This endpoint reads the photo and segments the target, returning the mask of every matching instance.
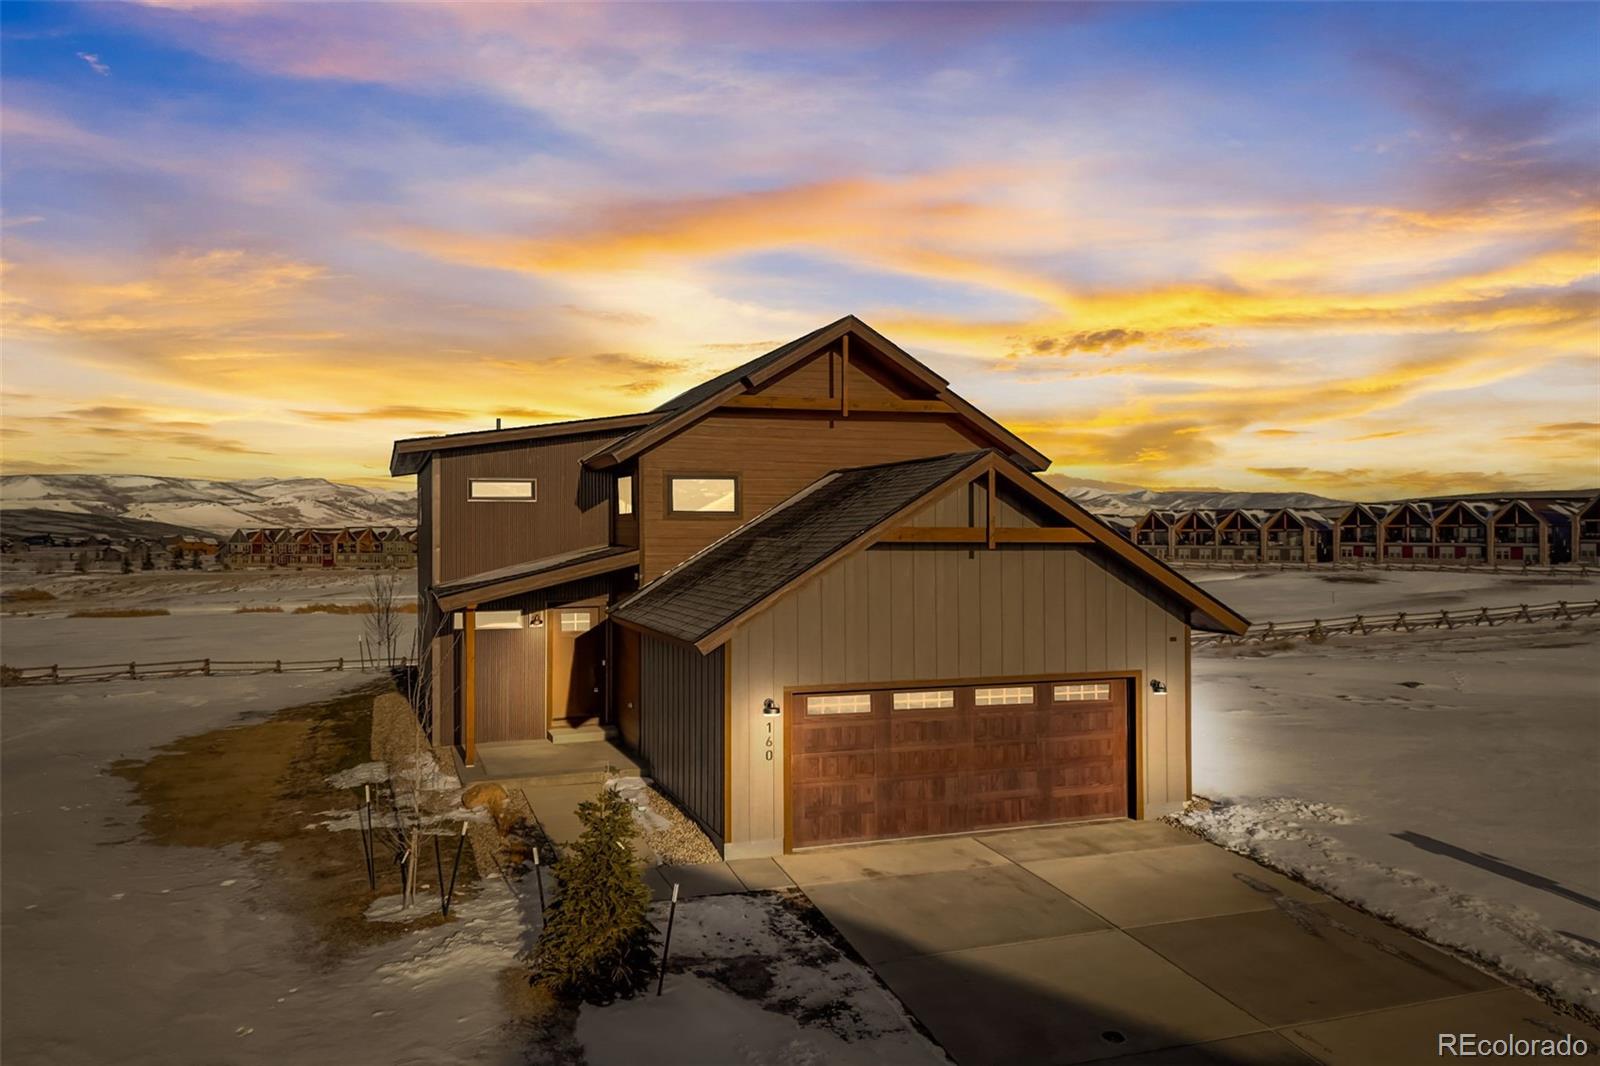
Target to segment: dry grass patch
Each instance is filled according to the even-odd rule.
[[[56,599],[55,595],[47,590],[30,587],[0,592],[0,601],[7,602],[35,602],[52,601]]]
[[[235,613],[243,614],[258,613],[283,613],[283,608],[275,605],[269,605],[267,606],[242,606],[236,609]]]
[[[266,870],[263,891],[305,926],[308,934],[297,943],[315,961],[331,963],[363,947],[447,922],[428,889],[419,888],[416,919],[409,922],[368,921],[364,913],[376,895],[392,895],[400,889],[396,865],[381,843],[377,849],[378,891],[369,890],[359,835],[353,831],[332,831],[309,823],[329,816],[318,812],[354,812],[356,791],[329,786],[326,776],[366,761],[374,696],[387,686],[373,685],[318,703],[284,709],[267,718],[173,741],[147,760],[116,763],[111,772],[130,781],[145,812],[141,824],[145,838],[156,845],[215,848],[239,845]],[[456,887],[456,901],[474,892],[477,870],[471,861],[463,861]],[[425,855],[422,873],[432,875],[432,855]],[[379,821],[393,817],[380,807],[373,812]]]
[[[302,605],[294,609],[294,614],[308,614],[319,613],[343,615],[364,615],[377,613],[376,607],[369,602],[347,604],[331,603],[314,603]],[[397,613],[412,614],[417,613],[417,606],[414,602],[398,605],[394,608]]]
[[[74,618],[123,618],[169,616],[171,612],[163,608],[89,608],[74,611],[68,616]]]

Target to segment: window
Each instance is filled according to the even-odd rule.
[[[738,483],[736,478],[730,476],[714,477],[691,477],[675,476],[669,478],[668,493],[669,511],[673,513],[736,514],[738,510]]]
[[[592,617],[590,611],[560,611],[560,631],[565,632],[571,632],[578,633],[585,632],[592,628]]]
[[[523,625],[522,613],[517,610],[478,610],[474,616],[474,630],[495,629],[520,629]],[[464,628],[464,614],[459,612],[454,615],[454,628],[459,630]]]
[[[1107,683],[1093,683],[1089,684],[1059,684],[1054,686],[1053,696],[1056,702],[1083,701],[1106,701],[1110,699],[1111,686]]]
[[[1034,693],[1033,686],[1023,686],[984,688],[977,689],[975,693],[975,706],[986,706],[1028,704],[1034,702]]]
[[[617,477],[616,488],[617,514],[621,516],[632,515],[634,510],[633,479],[631,475]]]
[[[806,700],[807,715],[864,714],[872,712],[870,693],[857,693],[844,695],[809,696]]]
[[[927,690],[925,691],[897,692],[893,694],[893,710],[914,710],[951,708],[954,704],[954,690]]]
[[[531,479],[471,479],[469,485],[469,497],[473,500],[505,500],[532,501],[536,499],[536,482]]]

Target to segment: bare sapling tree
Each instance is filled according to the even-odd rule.
[[[400,648],[406,617],[401,611],[398,599],[398,579],[392,575],[374,574],[368,587],[364,628],[368,646],[375,658],[380,656],[385,665],[392,665]]]
[[[430,698],[433,675],[433,657],[430,653],[434,640],[446,632],[451,623],[449,614],[441,612],[430,633],[420,624],[413,631],[414,668],[408,668],[400,675],[404,680],[406,694],[417,720],[411,762],[409,805],[409,831],[403,834],[401,845],[405,855],[402,909],[408,909],[416,900],[417,871],[422,850],[424,812],[422,778],[433,759],[431,744],[433,707]],[[404,618],[393,606],[394,577],[374,577],[374,589],[386,583],[395,628],[389,645],[384,646],[371,627],[371,619],[382,616],[376,609],[369,618],[369,644],[385,649],[390,660],[399,640],[399,628]],[[401,798],[397,794],[397,812]]]

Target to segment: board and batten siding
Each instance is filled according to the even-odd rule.
[[[1003,545],[993,550],[925,545],[881,545],[848,557],[783,597],[738,628],[724,648],[730,657],[731,817],[725,855],[730,858],[779,853],[783,846],[785,800],[782,722],[772,731],[773,757],[767,758],[770,719],[760,713],[765,698],[781,703],[789,686],[948,680],[1015,675],[1140,672],[1142,774],[1136,784],[1146,818],[1177,810],[1187,797],[1187,624],[1170,599],[1139,575],[1091,551],[1064,545]],[[1167,695],[1151,697],[1148,685],[1153,678],[1167,683]]]
[[[725,651],[721,647],[704,656],[694,649],[646,635],[640,641],[640,703],[638,752],[651,778],[697,821],[720,850],[725,837]]]

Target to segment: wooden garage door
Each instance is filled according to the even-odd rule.
[[[1007,680],[971,686],[873,688],[795,695],[788,701],[791,847],[917,836],[1128,814],[1128,682],[1124,679]]]

